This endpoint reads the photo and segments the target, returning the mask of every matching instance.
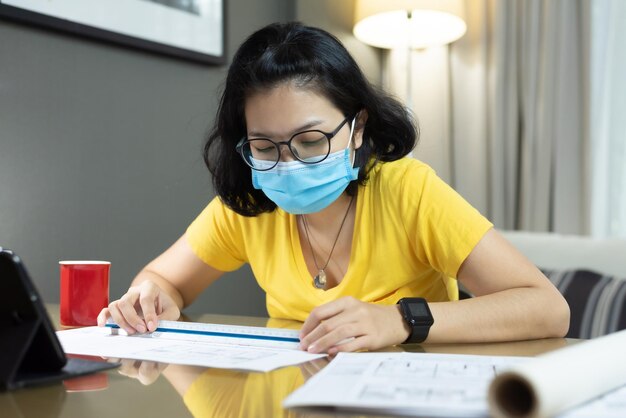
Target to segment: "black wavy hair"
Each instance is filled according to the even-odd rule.
[[[363,142],[355,156],[355,166],[360,167],[359,177],[348,186],[347,192],[352,195],[356,193],[357,183],[364,184],[367,180],[369,172],[375,163],[397,160],[409,153],[417,144],[419,133],[418,125],[405,107],[398,101],[370,84],[353,58],[338,39],[326,31],[296,22],[271,24],[253,33],[238,49],[229,68],[216,119],[204,147],[204,160],[212,176],[215,192],[226,205],[239,214],[246,216],[255,216],[261,213],[273,211],[277,206],[262,191],[253,188],[250,169],[236,151],[235,146],[246,134],[244,107],[246,98],[251,94],[275,87],[284,82],[295,82],[298,87],[313,89],[326,97],[347,117],[352,117],[364,108],[368,115],[363,132]]]

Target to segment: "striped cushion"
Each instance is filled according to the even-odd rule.
[[[563,295],[569,304],[571,312],[570,327],[567,338],[592,338],[611,333],[619,330],[626,329],[626,279],[621,279],[586,270],[553,270],[541,269]]]

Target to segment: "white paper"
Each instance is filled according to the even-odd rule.
[[[113,335],[109,327],[87,327],[56,332],[58,337],[66,353],[98,356],[110,358],[118,358],[144,360],[166,363],[265,372],[278,368],[303,363],[326,355],[320,354],[311,354],[298,349],[236,344],[232,343],[233,339],[222,339],[222,342],[217,342],[220,338],[177,334],[165,332],[130,336],[122,335]],[[251,329],[260,327],[245,327]]]
[[[589,402],[574,408],[565,413],[557,416],[560,418],[623,418],[626,416],[626,386],[601,396]]]
[[[454,417],[486,417],[494,415],[488,403],[488,389],[495,376],[504,373],[512,368],[524,368],[533,364],[535,359],[527,357],[488,356],[420,353],[340,353],[330,364],[287,398],[282,405],[287,408],[302,408],[306,410],[335,410],[376,414],[389,414],[409,416]],[[626,386],[566,412],[558,418],[622,418],[626,416]],[[568,393],[568,383],[562,382],[553,390]]]
[[[467,356],[448,354],[399,353],[340,353],[330,364],[287,398],[283,405],[287,408],[301,407],[310,408],[338,408],[342,410],[415,416],[453,417],[485,417],[489,415],[486,395],[489,384],[499,370],[527,359],[520,357]]]
[[[517,417],[547,417],[566,412],[572,407],[604,394],[599,400],[576,410],[571,411],[567,416],[587,416],[592,417],[607,416],[626,417],[626,389],[614,390],[626,384],[626,330],[582,342],[536,357],[530,362],[516,366],[496,379],[490,388],[489,399],[495,417],[506,417],[511,416],[510,410],[517,410]],[[520,402],[519,392],[528,390],[529,396],[527,402]],[[514,388],[512,397],[506,386]]]

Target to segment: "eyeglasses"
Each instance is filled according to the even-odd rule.
[[[247,139],[247,137],[242,138],[237,145],[236,149],[242,157],[246,164],[256,171],[267,171],[275,167],[278,163],[280,159],[280,145],[286,145],[295,158],[305,164],[314,164],[319,163],[326,159],[330,153],[331,147],[331,140],[351,118],[346,118],[331,132],[325,132],[318,130],[309,130],[296,133],[287,141],[275,142],[266,138],[261,138]]]

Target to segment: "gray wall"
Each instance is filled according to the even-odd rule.
[[[24,260],[44,299],[51,302],[59,301],[58,259],[103,259],[112,261],[111,298],[119,298],[141,267],[166,248],[183,233],[186,227],[213,196],[209,176],[200,157],[203,138],[216,112],[219,88],[226,70],[226,66],[205,66],[6,21],[0,21],[0,245],[14,249]],[[221,278],[189,310],[250,315],[266,315],[264,299],[248,268]],[[227,54],[229,59],[242,40],[254,30],[268,23],[294,19],[294,6],[291,0],[266,0],[262,1],[227,0]]]

